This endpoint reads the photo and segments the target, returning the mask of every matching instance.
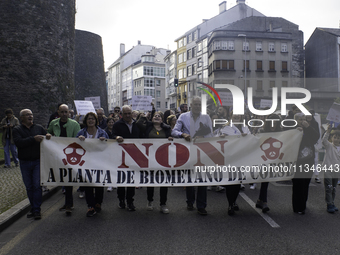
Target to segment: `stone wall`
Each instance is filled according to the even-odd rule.
[[[104,110],[106,115],[108,115],[107,93],[106,84],[104,65],[103,53],[102,40],[100,36],[96,34],[92,33],[86,31],[76,30],[75,37],[75,100],[84,100],[85,97],[89,97],[100,96],[101,100],[101,106]]]
[[[0,84],[0,116],[4,117],[4,110],[9,107],[13,109],[17,116],[22,108],[29,108],[34,112],[35,122],[46,126],[51,113],[55,112],[57,104],[61,102],[72,104],[74,97],[74,47],[75,25],[75,0],[5,0],[0,2]]]

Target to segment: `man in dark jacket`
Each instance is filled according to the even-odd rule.
[[[25,109],[20,112],[21,125],[15,127],[13,131],[13,136],[14,142],[18,149],[18,157],[20,161],[20,167],[23,179],[31,206],[31,211],[27,215],[28,218],[41,219],[41,214],[42,194],[42,190],[40,184],[40,143],[44,138],[46,134],[45,129],[41,125],[33,124],[33,116],[32,111],[28,109]]]
[[[122,108],[122,118],[113,125],[113,139],[116,139],[119,143],[123,142],[126,138],[141,138],[141,133],[136,123],[132,118],[132,110],[131,106],[125,105]],[[124,187],[117,187],[117,193],[119,201],[119,207],[124,210],[125,206],[125,197],[127,202],[127,209],[130,211],[135,211],[135,207],[133,203],[134,199],[133,198],[135,194],[135,187],[127,187],[126,192]]]

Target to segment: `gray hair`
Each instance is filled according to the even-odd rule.
[[[294,116],[294,120],[300,119],[301,118],[306,116],[302,113],[296,113]]]
[[[129,105],[125,105],[122,107],[122,111],[123,113],[124,109],[128,109],[132,111],[132,107]]]
[[[28,111],[33,112],[29,109],[22,109],[20,112],[19,117],[20,115],[20,117],[24,115],[22,114],[26,111]]]

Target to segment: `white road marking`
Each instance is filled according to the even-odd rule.
[[[257,213],[266,221],[270,224],[271,227],[276,228],[280,228],[280,226],[270,217],[266,214],[261,212],[263,211],[256,209],[256,205],[255,204],[244,192],[240,192],[239,194],[250,206],[254,208]]]

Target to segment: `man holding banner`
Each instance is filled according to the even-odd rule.
[[[122,108],[122,118],[113,125],[113,129],[112,131],[113,135],[113,139],[117,139],[117,142],[121,143],[127,138],[141,138],[141,133],[136,123],[132,118],[132,108],[128,105],[124,105]],[[130,211],[135,211],[135,207],[133,203],[134,199],[133,198],[135,194],[135,187],[127,187],[125,192],[125,187],[117,187],[117,193],[119,201],[119,208],[124,209],[126,206],[125,201],[125,197],[127,202],[127,209]]]
[[[212,124],[211,120],[209,116],[201,113],[201,98],[196,96],[192,97],[191,105],[192,111],[183,113],[180,115],[174,128],[172,131],[172,137],[179,137],[183,138],[187,141],[191,141],[191,137],[192,138],[212,137]],[[207,215],[206,207],[207,205],[207,186],[198,186],[197,189],[197,210],[200,215]],[[188,210],[193,210],[194,206],[193,205],[195,201],[195,187],[186,187],[187,207]]]
[[[54,136],[59,137],[76,137],[77,133],[81,130],[79,123],[69,118],[69,109],[67,105],[65,104],[61,104],[58,109],[58,115],[61,117],[50,122],[50,124],[48,128],[48,133]],[[73,205],[73,186],[65,186],[65,202],[64,206],[59,209],[61,211],[65,211],[67,215],[70,215],[72,211]],[[48,136],[47,139],[49,139]]]

